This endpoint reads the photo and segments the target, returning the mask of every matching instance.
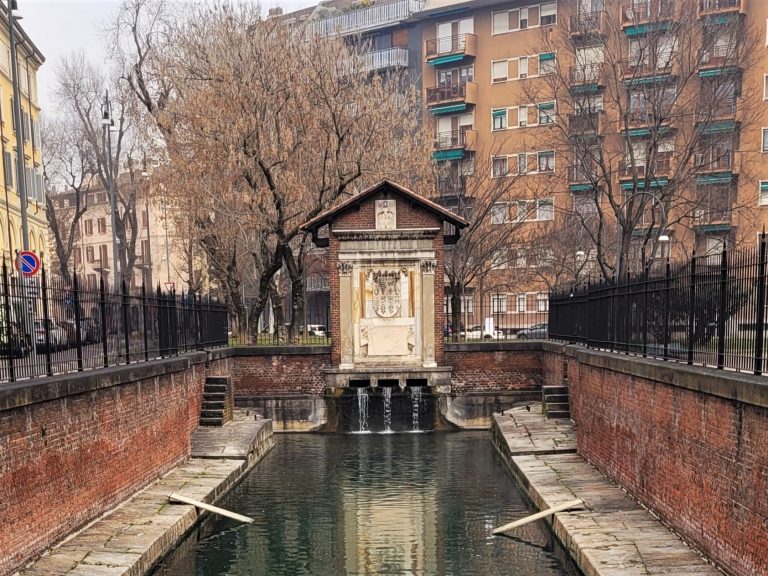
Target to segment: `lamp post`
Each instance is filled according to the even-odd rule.
[[[147,222],[146,231],[147,229],[147,242],[148,262],[144,263],[147,268],[147,283],[151,292],[153,288],[153,268],[151,244],[151,225],[149,209],[149,197],[151,189],[151,174],[145,171],[141,175],[147,178],[147,191],[145,197],[145,211]]]
[[[164,201],[164,217],[165,239],[166,264],[167,280],[167,285],[171,285],[170,272],[169,247],[168,232],[168,217],[167,213],[168,205]]]
[[[108,90],[105,90],[105,95],[102,107],[102,126],[106,173],[107,178],[111,217],[114,275],[114,287],[115,293],[120,293],[120,282],[118,250],[118,241],[116,225],[116,202],[115,195],[111,140],[111,129],[114,124],[112,117],[111,105],[108,94]]]
[[[671,239],[665,232],[668,222],[667,213],[664,205],[660,198],[654,193],[642,190],[639,190],[629,195],[620,206],[617,212],[618,217],[622,214],[629,201],[638,196],[645,195],[650,196],[654,202],[659,204],[662,216],[662,224],[658,238],[658,242],[666,243]],[[617,280],[620,280],[620,276],[622,256],[622,236],[617,216],[616,245],[616,261],[615,276]]]

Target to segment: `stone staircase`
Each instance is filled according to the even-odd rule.
[[[559,386],[542,386],[542,410],[545,416],[549,419],[570,419],[570,410],[568,389],[567,385],[561,385]]]
[[[229,376],[207,376],[205,382],[199,424],[202,426],[223,426],[223,424],[232,420],[233,408],[233,393]]]

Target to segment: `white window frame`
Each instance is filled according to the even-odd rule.
[[[503,34],[512,31],[509,27],[509,16],[510,10],[491,12],[491,35]],[[494,20],[497,15],[503,15],[506,21],[506,23],[503,30],[495,30]]]
[[[768,153],[768,140],[766,140],[766,136],[768,135],[768,128],[762,128],[761,135],[761,152],[764,153]]]
[[[518,127],[528,127],[528,105],[522,105],[518,107],[518,116],[517,123]]]
[[[507,304],[508,297],[506,293],[503,294],[493,293],[491,295],[491,314],[506,314],[508,309]]]
[[[510,222],[509,213],[509,206],[507,202],[497,202],[492,205],[491,210],[491,225],[498,225],[505,224]]]
[[[522,294],[517,294],[516,299],[516,311],[519,313],[527,313],[527,293],[520,293]],[[522,307],[521,305],[522,302]]]
[[[537,312],[549,312],[549,301],[547,293],[539,293],[537,296]]]
[[[550,54],[551,52],[546,53],[542,53],[538,55],[538,75],[545,75],[554,74],[557,70],[557,56],[555,52],[555,58],[551,59],[541,60],[541,56],[545,54]],[[546,66],[542,65],[547,62]],[[549,68],[551,65],[551,69]]]
[[[553,26],[557,24],[557,2],[555,1],[553,2],[547,2],[540,4],[539,9],[539,20],[540,26]],[[546,16],[543,14],[545,6],[554,6],[554,14],[547,14],[547,16],[554,16],[554,21],[551,23],[543,23],[542,19]]]
[[[523,56],[518,58],[518,79],[524,79],[529,77],[529,61],[528,63],[529,57],[527,56]],[[522,70],[523,66],[523,62],[525,62],[525,71],[523,74]]]
[[[763,99],[768,101],[768,74],[764,74],[764,95]]]
[[[554,199],[550,198],[537,200],[536,209],[536,221],[550,221],[554,220],[554,214],[555,210]],[[544,204],[549,204],[551,208],[549,212],[549,217],[542,217],[542,205],[546,205]]]
[[[509,63],[508,58],[504,60],[499,60],[491,61],[491,80],[492,84],[497,83],[505,82],[509,80]],[[506,72],[503,78],[498,76],[498,78],[494,76],[494,64],[500,64],[504,63],[506,67]]]
[[[554,173],[556,164],[556,155],[554,150],[545,150],[537,152],[537,172],[542,173]],[[541,170],[541,156],[544,154],[550,154],[551,152],[552,158],[552,168],[548,170]]]
[[[492,159],[491,174],[492,178],[500,178],[505,177],[509,175],[509,161],[508,156],[493,156]],[[494,165],[496,160],[501,160],[503,159],[506,163],[506,169],[505,173],[501,174],[496,174],[495,172]]]
[[[762,190],[763,184],[768,184],[768,180],[760,180],[758,183],[758,206],[768,206],[768,192],[766,192],[764,197]]]
[[[519,153],[517,156],[517,173],[520,175],[524,175],[528,173],[528,153]],[[521,167],[522,165],[524,168],[521,172]]]
[[[492,116],[492,125],[491,127],[492,131],[498,131],[505,130],[510,126],[508,125],[509,119],[509,109],[507,108],[501,109],[497,108],[491,110]],[[499,127],[496,126],[496,118],[503,118],[503,126]],[[505,111],[503,116],[494,116],[494,112],[498,112],[501,110]]]
[[[553,125],[555,122],[556,106],[556,102],[550,101],[552,102],[545,102],[540,104],[552,104],[554,108],[548,109],[538,108],[538,120],[537,118],[538,125]],[[542,123],[542,117],[546,118],[549,120]]]
[[[529,16],[528,7],[520,7],[519,10],[519,30],[524,30],[529,28]],[[524,27],[522,24],[524,19],[526,24]],[[525,17],[522,15],[525,14]]]

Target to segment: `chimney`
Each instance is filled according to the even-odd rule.
[[[275,8],[270,8],[268,11],[268,19],[278,17],[283,15],[283,9],[280,7],[273,7]]]

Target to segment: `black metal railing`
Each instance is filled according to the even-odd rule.
[[[476,294],[464,297],[461,304],[458,324],[454,324],[451,303],[446,299],[444,311],[445,315],[444,338],[446,342],[475,342],[507,340],[546,339],[549,303],[549,296],[545,293],[518,293],[486,292],[482,299]]]
[[[119,292],[107,289],[103,280],[87,279],[74,275],[71,282],[66,282],[43,271],[32,277],[24,278],[12,273],[6,261],[2,265],[0,284],[0,383],[140,362],[178,355],[188,351],[228,345],[228,315],[226,305],[210,297],[187,293],[167,293],[123,286]]]
[[[757,247],[732,252],[726,248],[694,257],[689,261],[677,264],[668,264],[660,271],[630,275],[618,282],[605,280],[555,291],[550,297],[549,336],[553,339],[578,343],[594,348],[694,364],[762,374],[765,370],[766,346],[766,235],[762,233]]]
[[[332,331],[330,312],[330,297],[328,290],[308,291],[306,301],[302,307],[294,307],[287,296],[282,298],[279,306],[268,305],[259,317],[255,318],[253,305],[249,301],[245,313],[246,317],[241,328],[234,328],[230,343],[237,346],[258,345],[331,345]],[[295,310],[300,315],[294,323],[292,317]]]

